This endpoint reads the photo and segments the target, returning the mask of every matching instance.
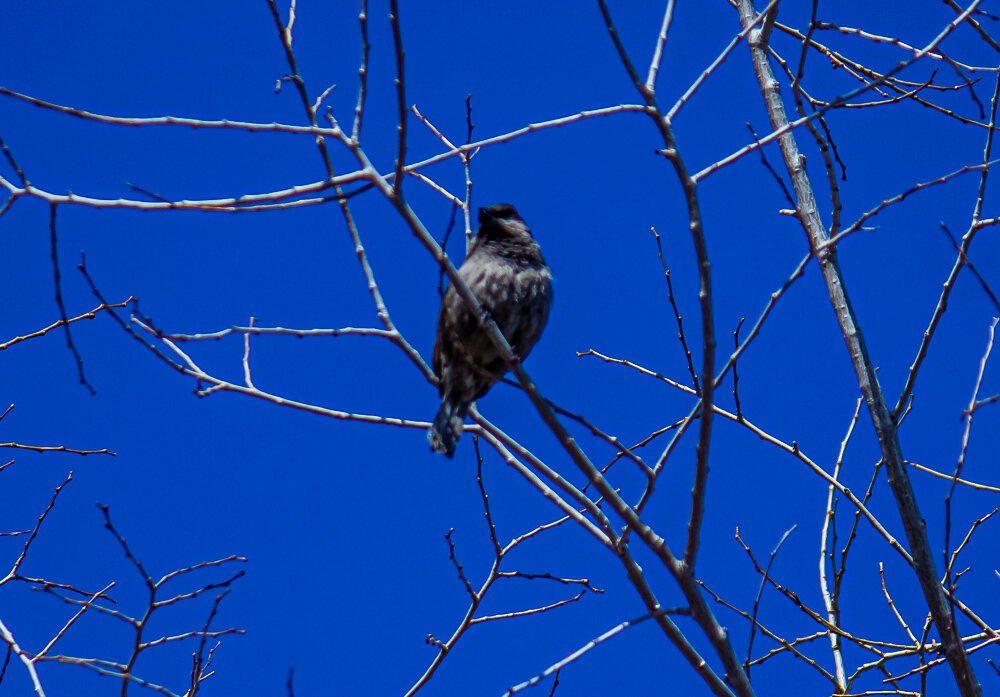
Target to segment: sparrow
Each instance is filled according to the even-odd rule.
[[[457,273],[476,297],[487,316],[493,319],[519,361],[524,360],[540,338],[548,319],[553,298],[552,274],[528,226],[511,204],[498,204],[479,209],[479,227],[472,247]],[[512,366],[504,361],[474,314],[453,287],[449,287],[442,300],[433,355],[433,370],[439,381],[441,406],[428,433],[428,440],[433,450],[452,458],[463,427],[463,422],[472,403],[484,395]]]

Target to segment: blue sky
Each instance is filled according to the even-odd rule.
[[[0,461],[0,526],[4,531],[30,529],[71,469],[73,473],[20,572],[94,590],[113,580],[119,610],[142,612],[146,587],[103,524],[99,501],[152,576],[234,554],[248,560],[174,581],[180,593],[244,570],[212,625],[247,630],[223,639],[205,695],[284,694],[288,668],[295,666],[295,694],[404,694],[435,656],[426,636],[448,637],[469,605],[443,537],[449,530],[470,583],[478,586],[493,560],[469,435],[453,461],[430,455],[423,431],[334,420],[235,394],[194,395],[195,381],[174,372],[103,314],[71,327],[94,397],[81,384],[62,329],[2,351],[2,442],[114,451],[117,456],[6,451]],[[473,206],[512,201],[531,226],[557,279],[552,322],[525,367],[547,397],[631,444],[688,414],[691,396],[623,366],[576,354],[591,349],[690,382],[651,227],[659,232],[689,342],[700,367],[698,281],[683,197],[649,118],[623,113],[548,129],[483,149],[472,159]],[[238,325],[320,328],[380,326],[340,212],[333,204],[259,213],[147,212],[64,205],[58,209],[58,252],[66,310],[73,317],[98,304],[76,266],[84,249],[90,273],[110,303],[136,297],[142,312],[168,333],[212,332]],[[287,67],[266,2],[77,3],[40,1],[7,7],[3,88],[90,112],[125,117],[163,116],[304,124],[302,106],[289,83],[274,92]],[[477,140],[583,110],[638,102],[594,4],[414,2],[402,4],[408,99],[452,140],[465,140],[467,93]],[[33,185],[56,194],[143,199],[128,183],[173,200],[257,194],[321,180],[325,173],[311,136],[238,130],[116,126],[78,119],[0,96],[0,134]],[[737,526],[760,560],[797,524],[775,560],[773,574],[813,607],[821,609],[816,568],[827,486],[799,462],[731,422],[717,417],[698,577],[738,607],[750,607],[761,580],[733,536]],[[955,255],[939,223],[959,237],[968,227],[980,176],[973,172],[922,192],[876,217],[839,247],[846,283],[890,404],[898,396]],[[831,470],[860,392],[817,267],[813,263],[785,296],[739,364],[741,406],[748,419]],[[424,690],[428,695],[502,694],[611,627],[645,612],[617,562],[580,529],[565,524],[518,548],[506,569],[588,579],[604,592],[543,614],[472,627]],[[756,153],[703,180],[699,194],[713,269],[715,324],[721,366],[741,317],[747,329],[808,250],[805,236]],[[282,397],[337,410],[429,421],[437,408],[437,392],[399,350],[379,338],[264,336],[251,340],[254,384]],[[842,192],[845,222],[915,184],[982,161],[985,132],[910,102],[832,112],[827,119],[848,174]],[[994,307],[976,279],[963,270],[928,355],[900,438],[907,459],[951,473]],[[393,322],[427,361],[433,344],[438,301],[438,267],[388,202],[373,190],[350,202]],[[673,121],[687,168],[698,171],[741,147],[770,130],[747,51],[741,44]],[[0,276],[5,282],[0,344],[58,320],[54,291],[47,203],[23,197],[0,220]],[[562,672],[558,694],[708,693],[651,621],[608,641]],[[326,102],[345,125],[354,115],[360,47],[355,3],[299,3],[293,34],[297,58],[311,96],[336,84]],[[844,621],[861,634],[906,640],[881,593],[878,563],[910,627],[920,627],[924,611],[915,578],[870,527],[860,526],[845,580]],[[722,2],[679,3],[657,86],[661,105],[670,106],[739,30],[737,13]],[[393,169],[398,118],[388,4],[372,0],[370,91],[361,143],[381,173]],[[844,2],[821,10],[821,18],[923,46],[955,15],[946,5]],[[554,519],[558,512],[494,453],[484,450],[484,474],[501,543]],[[573,481],[584,482],[521,392],[501,384],[479,403],[484,414]],[[56,599],[11,582],[0,588],[0,617],[24,646],[38,650],[72,613]],[[694,458],[693,430],[668,464],[647,515],[672,546],[683,548]],[[962,597],[991,621],[998,537],[991,519],[963,553]],[[648,64],[663,10],[659,3],[612,3],[620,34],[641,70]],[[57,646],[65,654],[127,657],[129,636],[110,619],[86,616]],[[480,614],[511,612],[564,599],[576,592],[558,584],[510,578],[490,592]],[[963,477],[997,487],[997,404],[977,411]],[[828,694],[829,683],[789,658],[753,669],[758,694]],[[863,493],[880,454],[864,406],[844,463],[844,484]],[[193,647],[189,643],[144,653],[136,672],[182,693]],[[205,370],[240,383],[243,342],[232,338],[184,345]],[[111,694],[119,683],[70,666],[44,665],[47,694]],[[448,227],[453,205],[412,177],[404,184],[408,202],[438,240]],[[936,554],[942,549],[946,480],[911,473]],[[884,72],[909,55],[896,47],[824,31],[821,39]],[[805,636],[817,628],[772,589],[764,594],[759,618],[786,636]],[[951,545],[998,503],[996,492],[958,488]],[[149,630],[156,635],[201,628],[211,599],[166,609]],[[832,98],[855,84],[811,53],[805,83],[815,97]],[[997,58],[964,27],[943,45],[953,59],[989,67]],[[986,281],[997,284],[1000,244],[993,228],[984,228],[970,254]],[[832,210],[820,154],[805,130],[797,132],[826,223]],[[665,606],[682,602],[675,584],[635,542],[634,551]],[[411,114],[408,162],[441,153],[443,145]],[[903,532],[883,473],[870,506],[897,538]],[[458,196],[465,192],[462,166],[454,157],[423,172]],[[905,71],[908,80],[956,84],[949,67],[929,62]],[[749,634],[747,621],[713,604],[741,657]],[[596,464],[606,464],[615,454],[581,427],[570,426]],[[979,120],[976,104],[963,92],[932,95],[959,113]],[[636,497],[641,476],[624,461],[614,469],[614,484]],[[782,3],[779,21],[804,28],[808,3]],[[0,694],[27,694],[26,674],[12,664]],[[17,559],[24,537],[0,538],[0,570]],[[986,367],[981,396],[1000,393],[996,357]],[[776,31],[773,44],[794,66],[800,46]],[[973,658],[981,680],[994,681],[990,647]],[[983,72],[974,90],[988,111],[994,74]],[[356,167],[346,148],[330,145],[339,172]],[[854,512],[841,500],[837,534],[845,536]],[[984,218],[996,215],[996,180],[987,186]],[[809,651],[829,670],[830,652],[822,638]],[[731,377],[717,391],[721,407],[733,408]],[[693,624],[680,622],[698,648],[708,649]],[[460,260],[464,249],[457,230],[447,252]],[[781,173],[780,153],[773,144],[765,153]],[[757,636],[755,657],[774,646]],[[930,686],[951,684],[939,668]],[[666,441],[647,447],[654,461]],[[5,160],[1,176],[18,181]]]

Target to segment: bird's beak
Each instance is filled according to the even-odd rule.
[[[493,217],[490,213],[486,207],[480,207],[479,210],[479,219],[480,223],[484,222],[489,219],[492,219]]]

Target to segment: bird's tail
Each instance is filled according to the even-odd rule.
[[[463,421],[468,409],[468,405],[462,405],[445,399],[428,432],[428,440],[432,449],[450,458],[453,457],[457,442],[463,430]]]

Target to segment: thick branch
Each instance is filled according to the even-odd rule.
[[[897,426],[889,411],[861,330],[849,299],[834,247],[823,247],[829,237],[819,215],[811,184],[793,134],[788,130],[780,136],[779,144],[796,193],[798,214],[820,266],[832,303],[876,431],[892,488],[912,553],[913,565],[960,691],[964,697],[980,696],[982,692],[958,634],[954,616],[939,582],[924,523],[909,479],[898,438]],[[758,30],[748,36],[752,59],[773,129],[787,128],[788,122],[776,80]],[[739,0],[741,25],[749,26],[757,17],[752,0]],[[944,32],[920,53],[927,54],[948,34]]]

